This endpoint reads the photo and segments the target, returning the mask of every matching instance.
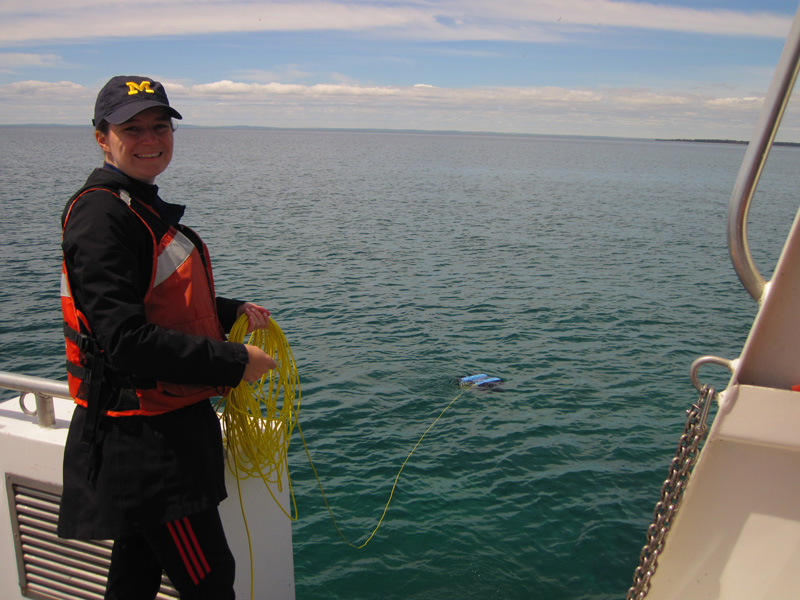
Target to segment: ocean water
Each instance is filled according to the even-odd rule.
[[[458,392],[457,377],[484,372],[505,380],[493,391],[468,391],[446,412],[406,465],[383,525],[367,547],[357,551],[344,543],[332,525],[297,435],[288,459],[300,515],[293,527],[297,599],[552,600],[621,598],[625,596],[688,407],[697,396],[688,379],[689,364],[703,354],[737,357],[757,308],[730,267],[725,238],[727,205],[745,146],[607,139],[399,132],[226,130],[179,128],[172,167],[158,179],[164,199],[189,206],[184,221],[199,231],[211,249],[219,293],[267,305],[290,341],[302,382],[301,425],[337,521],[348,540],[360,545],[377,524],[399,467],[424,430]],[[66,200],[102,159],[88,128],[0,128],[0,208],[0,370],[64,379],[58,288],[60,261],[60,214]],[[797,207],[798,148],[774,149],[751,212],[748,234],[756,262],[768,278]],[[728,375],[708,366],[700,376],[721,390]]]

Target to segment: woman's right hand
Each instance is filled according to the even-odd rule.
[[[277,364],[274,359],[260,348],[256,346],[245,344],[249,360],[244,372],[242,379],[249,383],[260,379],[262,375],[268,371],[276,368]]]

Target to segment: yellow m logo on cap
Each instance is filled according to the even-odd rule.
[[[134,95],[140,92],[155,93],[154,91],[149,88],[151,81],[142,81],[141,83],[131,82],[126,82],[126,84],[129,88],[128,95]]]

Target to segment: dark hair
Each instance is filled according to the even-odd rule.
[[[99,124],[95,128],[95,130],[107,135],[109,130],[109,123],[105,120],[101,120]],[[174,119],[170,116],[170,126],[173,132],[177,129],[177,126]]]

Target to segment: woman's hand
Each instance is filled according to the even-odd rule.
[[[249,322],[248,331],[245,333],[249,334],[258,329],[265,329],[268,327],[270,312],[266,309],[256,304],[249,302],[244,302],[237,310],[237,318],[243,314],[247,315]]]
[[[242,379],[249,383],[260,379],[263,374],[270,370],[274,369],[277,365],[274,359],[260,348],[256,346],[245,344],[248,355],[249,362],[246,366]]]
[[[245,344],[249,359],[242,378],[246,382],[250,383],[261,378],[263,374],[270,370],[275,369],[277,365],[274,359],[260,348],[256,346]],[[243,314],[247,315],[249,323],[247,335],[258,329],[267,329],[269,322],[270,312],[264,308],[256,304],[249,302],[245,302],[237,309],[237,318]]]

